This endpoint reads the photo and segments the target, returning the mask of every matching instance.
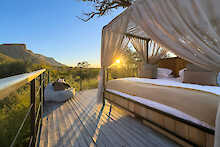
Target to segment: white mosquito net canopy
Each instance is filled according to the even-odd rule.
[[[163,48],[171,51],[182,58],[188,61],[211,71],[216,71],[220,72],[220,8],[219,10],[220,0],[136,0],[131,6],[105,26],[103,27],[102,34],[101,57],[101,68],[98,97],[99,101],[101,101],[103,97],[104,73],[104,69],[111,65],[119,55],[121,49],[130,41],[133,45],[144,61],[147,60],[146,55],[146,43],[151,39]]]

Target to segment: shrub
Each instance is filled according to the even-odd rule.
[[[17,62],[13,62],[2,64],[0,64],[0,78],[3,78],[15,75],[24,73],[29,71],[28,69],[28,65],[21,61],[15,61]]]

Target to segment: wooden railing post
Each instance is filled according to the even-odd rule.
[[[82,89],[82,67],[80,67],[80,92]]]
[[[48,85],[50,81],[50,73],[48,69]]]
[[[43,74],[41,74],[40,77],[40,108],[41,120],[42,122],[43,114],[43,106],[42,108],[43,104],[42,106],[43,102],[43,82],[42,84],[43,80]]]
[[[31,88],[30,95],[31,93],[30,98],[31,98],[30,101],[32,106],[30,115],[31,121],[31,131],[32,141],[31,146],[33,147],[35,146],[36,136],[35,120],[36,114],[35,110],[36,94],[35,89],[36,83],[35,85],[35,80],[34,78],[31,82]]]
[[[44,105],[45,99],[44,97],[45,93],[45,71],[43,74],[43,93],[42,106],[44,109]]]

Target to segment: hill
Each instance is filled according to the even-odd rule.
[[[2,64],[10,62],[14,62],[16,60],[12,58],[1,53],[0,54],[0,64]]]
[[[44,56],[40,54],[33,53],[32,51],[27,49],[25,44],[1,44],[0,47],[0,51],[2,58],[11,61],[11,59],[15,60],[16,59],[26,61],[28,61],[32,63],[38,64],[42,64],[54,66],[64,66],[64,64],[62,64],[57,61],[53,58]]]

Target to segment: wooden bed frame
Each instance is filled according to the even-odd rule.
[[[194,146],[209,147],[213,147],[214,145],[214,130],[201,126],[192,122],[175,116],[157,109],[145,105],[135,101],[113,93],[105,90],[104,93],[104,98],[110,102],[112,104],[118,106],[123,109],[133,114],[137,117],[141,119],[143,123],[175,141],[181,145],[186,146]]]
[[[194,146],[209,147],[213,147],[214,145],[214,137],[215,131],[211,129],[202,126],[190,121],[181,118],[151,107],[145,105],[135,101],[108,91],[104,90],[104,99],[108,100],[111,104],[115,105],[129,112],[143,121],[143,123],[155,130],[168,137],[181,145],[186,146]],[[185,67],[188,62],[180,58],[176,57],[174,58],[162,59],[159,63],[159,67],[167,68],[172,69],[173,73],[173,74],[176,78],[178,75],[178,71],[183,68]],[[108,72],[107,74],[107,80],[108,78]],[[105,75],[104,78],[105,80]],[[104,84],[105,86],[105,81]]]

